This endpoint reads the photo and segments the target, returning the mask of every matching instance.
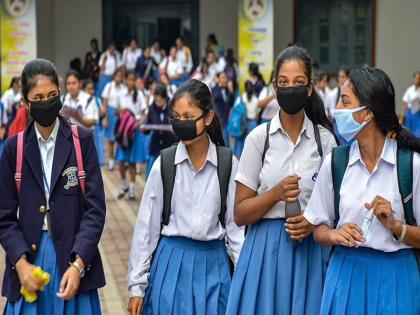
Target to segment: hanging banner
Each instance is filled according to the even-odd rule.
[[[266,83],[271,81],[270,77],[273,66],[273,48],[274,44],[273,33],[273,0],[240,0],[239,3],[239,40],[238,45],[240,81],[240,89],[244,90],[244,82],[249,78],[248,71],[248,67],[251,62],[257,63]]]
[[[19,76],[25,64],[36,57],[36,13],[35,0],[0,0],[0,55],[1,77],[1,89],[2,93],[8,88],[12,77]]]

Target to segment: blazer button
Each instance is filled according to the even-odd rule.
[[[37,250],[37,246],[34,244],[32,244],[31,247],[32,252],[36,252]]]
[[[39,208],[39,212],[42,214],[45,214],[46,212],[46,207],[43,205],[42,204]]]

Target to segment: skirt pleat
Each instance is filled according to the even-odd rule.
[[[263,219],[249,228],[232,282],[227,310],[228,315],[262,314],[266,315],[283,314],[317,314],[320,308],[324,276],[326,272],[326,264],[329,254],[329,249],[319,246],[314,240],[312,235],[298,243],[290,243],[284,226],[284,220],[271,220]]]
[[[106,128],[105,127],[104,137],[110,141],[115,143],[115,130],[118,120],[118,116],[116,115],[117,109],[109,105],[107,107],[107,111],[106,115],[108,124]]]
[[[225,315],[226,308],[230,285],[229,263],[224,242],[219,240],[206,242],[196,241],[181,237],[162,237],[152,263],[149,282],[145,295],[142,315],[158,315],[162,314],[185,315]]]
[[[358,249],[341,247],[337,247],[332,256],[326,279],[321,309],[321,315],[382,315],[401,314],[408,315],[420,314],[420,277],[414,253],[409,249],[405,249],[392,253],[388,253],[364,247]]]
[[[116,161],[121,162],[128,162],[132,164],[146,162],[147,156],[144,136],[139,129],[136,129],[131,147],[128,149],[123,149],[118,144],[116,154]]]
[[[57,297],[55,293],[59,292],[62,274],[56,259],[56,254],[52,238],[47,233],[43,231],[38,253],[34,265],[39,266],[51,275],[50,283],[46,286],[44,292],[38,292],[38,297],[35,303],[26,303],[22,297],[16,302],[8,301],[4,313],[6,315],[93,315],[100,315],[101,311],[98,293],[97,290],[81,293],[77,295],[69,301],[65,301]]]

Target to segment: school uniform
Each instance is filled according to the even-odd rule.
[[[413,108],[409,108],[407,111],[404,126],[413,134],[418,138],[420,138],[420,108],[415,112]]]
[[[228,119],[230,110],[234,103],[234,94],[230,92],[228,88],[222,88],[217,84],[212,90],[212,94],[214,101],[214,109],[218,117],[223,130],[223,136],[226,146],[229,147],[229,135],[227,129]]]
[[[177,53],[176,58],[179,62],[181,66],[183,74],[187,75],[191,72],[193,67],[193,63],[191,50],[188,46],[184,46],[182,47],[177,49]]]
[[[129,47],[128,47],[124,49],[123,53],[122,62],[125,66],[127,71],[132,71],[135,69],[137,60],[139,59],[142,54],[142,50],[139,48],[137,48],[133,50]]]
[[[244,244],[232,282],[227,312],[228,315],[239,314],[243,315],[250,314],[289,314],[304,315],[318,314],[320,306],[324,278],[329,251],[315,242],[312,234],[299,243],[290,243],[285,228],[285,202],[280,201],[257,222],[249,226]],[[269,147],[262,163],[262,154],[266,138],[266,124],[257,127],[247,136],[235,180],[253,190],[259,195],[265,193],[287,176],[295,174],[301,175],[299,200],[303,212],[311,195],[322,160],[318,151],[313,124],[305,114],[302,130],[296,144],[293,143],[282,127],[279,116],[277,114],[271,121],[269,132]],[[334,136],[322,126],[318,126],[324,155],[330,152],[335,145]]]
[[[128,149],[124,149],[119,145],[117,146],[116,157],[116,161],[121,162],[128,162],[132,164],[141,163],[146,162],[147,155],[146,148],[145,139],[138,126],[136,129],[131,147]],[[123,94],[119,96],[119,108],[123,110],[128,110],[133,113],[135,117],[137,122],[140,124],[141,116],[147,112],[147,106],[146,101],[144,95],[141,91],[137,91],[137,99],[134,104],[133,97],[134,90],[130,94],[127,89]]]
[[[13,110],[13,106],[14,106],[19,103],[19,102],[21,98],[21,93],[15,93],[13,89],[11,88],[7,90],[6,90],[4,94],[2,96],[0,102],[3,103],[4,109],[6,113],[7,114],[11,114],[11,113]],[[16,108],[18,107],[20,106],[16,106]]]
[[[148,150],[149,154],[146,169],[146,177],[148,177],[154,163],[160,154],[161,150],[162,150],[171,146],[178,141],[173,132],[167,131],[151,131],[148,146],[149,146]],[[153,103],[150,107],[147,118],[146,124],[161,124],[165,125],[170,124],[169,117],[169,106],[167,105],[162,108]]]
[[[105,128],[105,138],[112,142],[115,142],[115,129],[117,122],[118,118],[116,113],[118,109],[118,100],[120,96],[126,92],[126,87],[122,82],[118,87],[114,81],[110,81],[105,87],[102,94],[102,98],[107,100],[107,111],[106,115],[108,124],[107,128]]]
[[[261,113],[261,123],[265,123],[269,121],[278,114],[279,109],[279,105],[277,101],[277,99],[273,98],[275,99],[271,100]],[[274,92],[272,86],[266,86],[261,92],[258,97],[258,100],[261,101],[266,98],[274,94]]]
[[[98,156],[99,163],[101,166],[104,165],[105,161],[104,136],[104,129],[102,125],[102,123],[98,117],[98,120],[93,129],[94,129],[94,138]],[[98,112],[98,116],[101,109],[102,107],[102,103],[100,97],[94,96],[94,95],[89,98],[87,102],[87,106],[88,108],[92,106],[93,108],[93,106],[97,107]]]
[[[70,126],[61,118],[57,118],[55,127],[48,140],[43,140],[33,122],[27,128],[24,135],[24,153],[21,188],[18,195],[15,180],[17,137],[12,137],[6,141],[4,154],[0,161],[0,176],[2,180],[0,184],[0,241],[6,253],[6,263],[1,294],[9,299],[4,313],[8,315],[17,314],[59,315],[63,314],[82,315],[101,314],[97,289],[105,285],[105,281],[100,254],[97,246],[102,232],[105,220],[105,199],[102,179],[93,138],[86,130],[79,128],[79,135],[86,176],[86,192],[83,196],[76,172],[77,168],[76,157]],[[51,280],[43,292],[38,292],[38,300],[32,304],[25,302],[20,294],[20,284],[15,267],[16,263],[24,253],[29,261],[51,274]],[[80,256],[87,267],[85,277],[81,279],[78,295],[70,301],[64,301],[56,297],[62,276],[76,256]],[[46,212],[49,208],[50,214],[50,228],[47,232]]]
[[[406,90],[402,98],[403,102],[407,103],[408,107],[408,108],[412,108],[413,112],[416,112],[420,110],[420,87],[417,88],[413,83],[407,90]]]
[[[224,315],[230,286],[229,264],[225,239],[227,239],[234,263],[238,260],[244,236],[244,230],[235,224],[233,215],[235,186],[233,178],[237,168],[237,160],[233,158],[232,169],[227,198],[226,229],[223,228],[219,220],[220,204],[220,190],[217,172],[217,159],[216,146],[211,140],[205,164],[199,171],[195,170],[189,157],[186,146],[182,142],[178,145],[175,157],[176,172],[171,204],[170,222],[161,229],[161,220],[163,208],[163,187],[161,177],[160,156],[155,162],[145,187],[134,232],[129,262],[128,280],[129,296],[144,297],[142,315],[155,314],[192,315],[211,314]]]
[[[101,56],[99,60],[99,67],[103,67],[103,70],[100,76],[99,81],[96,88],[96,95],[101,95],[107,83],[111,82],[114,74],[116,70],[120,67],[121,63],[121,58],[119,52],[110,53],[106,50]]]
[[[390,231],[385,228],[374,216],[365,243],[360,243],[358,249],[339,246],[334,250],[330,261],[325,283],[321,309],[321,314],[420,314],[420,278],[414,253],[407,244],[395,242]],[[368,210],[364,206],[365,201],[369,203],[378,195],[390,201],[397,220],[404,221],[404,210],[399,191],[397,172],[397,141],[386,138],[380,158],[374,170],[370,175],[362,159],[358,142],[353,142],[350,147],[349,160],[340,189],[339,218],[337,229],[347,223],[355,223],[361,227]],[[333,229],[335,220],[334,199],[331,168],[331,155],[328,155],[321,169],[310,201],[304,215],[308,221],[315,225],[325,224]],[[417,152],[413,155],[413,190],[412,195],[414,218],[418,221],[420,217],[420,156]]]
[[[91,96],[87,93],[85,91],[81,90],[76,98],[77,99],[73,99],[69,93],[66,94],[63,100],[63,108],[67,107],[71,110],[78,111],[81,117],[86,119],[93,120],[97,123],[99,119],[99,110],[97,105],[88,103],[88,101],[91,101]],[[76,124],[82,127],[86,128],[82,123],[78,121],[71,117],[70,118],[70,124]],[[94,126],[89,129],[94,129]]]

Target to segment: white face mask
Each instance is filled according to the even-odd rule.
[[[354,120],[353,115],[355,113],[363,110],[367,108],[366,105],[358,108],[352,109],[337,109],[333,111],[334,117],[338,128],[338,132],[346,141],[350,141],[354,139],[361,130],[369,123],[371,119],[365,121],[361,124]]]

